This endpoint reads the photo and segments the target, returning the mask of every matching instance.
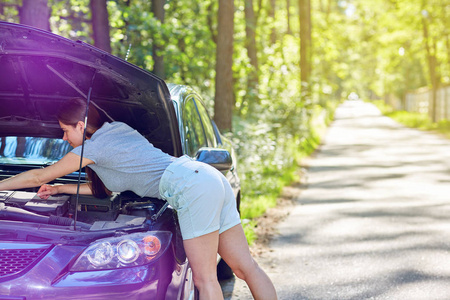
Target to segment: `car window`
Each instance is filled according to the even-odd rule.
[[[42,165],[58,161],[60,159],[73,148],[65,141],[61,139],[57,139],[37,137],[26,137],[8,136],[6,137],[0,137],[0,164],[42,164]]]
[[[183,111],[183,125],[185,140],[186,151],[188,155],[193,156],[195,155],[198,149],[207,145],[206,139],[204,133],[202,124],[195,105],[194,99],[191,96],[185,103]]]
[[[213,126],[210,118],[205,107],[202,102],[198,101],[196,101],[198,111],[200,115],[208,145],[208,146],[213,147],[217,147],[217,140],[215,134],[214,128]]]

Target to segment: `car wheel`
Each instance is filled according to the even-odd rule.
[[[219,280],[227,280],[233,278],[234,275],[232,270],[226,263],[223,259],[220,259],[220,260],[217,266],[217,275]]]

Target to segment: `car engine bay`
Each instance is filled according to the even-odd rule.
[[[163,200],[152,198],[141,198],[130,192],[126,192],[118,194],[114,194],[110,197],[101,199],[86,195],[79,195],[78,201],[75,195],[55,195],[51,196],[47,199],[41,199],[35,192],[23,191],[0,191],[0,220],[6,220],[41,223],[65,226],[72,225],[76,216],[76,223],[84,225],[82,227],[92,231],[117,228],[129,226],[137,226],[146,223],[154,223],[156,220],[155,216],[161,216],[165,211],[167,206]]]

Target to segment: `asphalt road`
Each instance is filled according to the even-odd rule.
[[[347,101],[336,110],[336,118],[329,129],[320,150],[310,162],[307,174],[307,188],[302,192],[289,216],[278,225],[279,235],[272,241],[266,255],[257,259],[274,282],[280,299],[450,299],[450,141],[433,134],[406,128],[383,116],[373,105],[358,101]],[[233,300],[253,299],[246,287],[240,280],[230,282],[224,290],[226,299]]]

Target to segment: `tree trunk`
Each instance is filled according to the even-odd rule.
[[[311,38],[311,31],[310,8],[310,0],[299,0],[300,20],[300,52],[301,86],[301,99],[306,100],[310,98],[311,92],[311,84],[310,80],[311,74],[311,47],[312,43]]]
[[[153,69],[153,73],[161,78],[165,79],[164,57],[159,53],[162,49],[162,45],[159,44],[159,41],[154,39],[153,48],[152,46],[153,52],[152,56],[154,63]],[[152,11],[156,19],[160,21],[162,25],[164,22],[165,12],[164,7],[166,0],[152,0]]]
[[[437,93],[439,82],[439,76],[437,70],[437,64],[438,64],[436,56],[436,46],[430,45],[431,41],[429,34],[428,27],[428,23],[427,16],[423,15],[422,20],[424,40],[427,56],[428,65],[430,81],[432,87],[432,91],[431,108],[429,112],[431,118],[433,122],[437,122]]]
[[[49,20],[50,14],[50,10],[48,6],[48,0],[23,0],[21,10],[20,8],[19,15],[21,24],[30,25],[50,32],[50,25]]]
[[[92,15],[92,23],[94,44],[96,47],[101,49],[111,54],[110,36],[109,21],[109,17],[107,9],[107,4],[106,0],[90,0],[91,11]]]
[[[208,12],[207,17],[207,24],[209,29],[211,33],[211,38],[215,45],[216,44],[217,46],[217,34],[215,28],[214,30],[213,21],[213,14],[214,16],[213,7],[213,2],[210,2],[210,3],[207,7]]]
[[[256,14],[256,24],[258,24],[259,18],[261,15],[262,8],[263,4],[263,1],[262,0],[258,0],[258,8]]]
[[[271,29],[270,38],[271,44],[275,44],[276,42],[276,34],[275,19],[276,1],[274,0],[270,0],[270,3],[269,16],[271,19]]]
[[[442,3],[441,9],[442,15],[442,20],[444,20],[444,30],[443,34],[445,38],[446,52],[446,62],[445,62],[448,66],[450,63],[450,41],[449,32],[448,27],[449,29],[449,24],[447,15],[447,11],[445,3]],[[447,89],[445,89],[444,92],[445,94],[444,99],[445,99],[444,103],[445,107],[442,109],[444,109],[444,113],[443,117],[446,119],[450,118],[449,117],[448,112]]]
[[[234,21],[234,4],[233,0],[219,0],[218,19],[218,34],[217,39],[216,62],[215,95],[214,119],[218,127],[221,131],[232,131],[232,113],[233,91],[232,63],[233,45]]]
[[[248,81],[248,88],[251,94],[256,94],[259,80],[258,77],[259,72],[258,65],[257,53],[256,44],[256,22],[253,4],[253,0],[245,0],[245,6],[246,30],[246,46],[248,55],[252,69]]]
[[[286,6],[287,22],[287,34],[292,34],[291,24],[290,17],[291,19],[290,9],[291,5],[291,1],[290,0],[286,0]]]

